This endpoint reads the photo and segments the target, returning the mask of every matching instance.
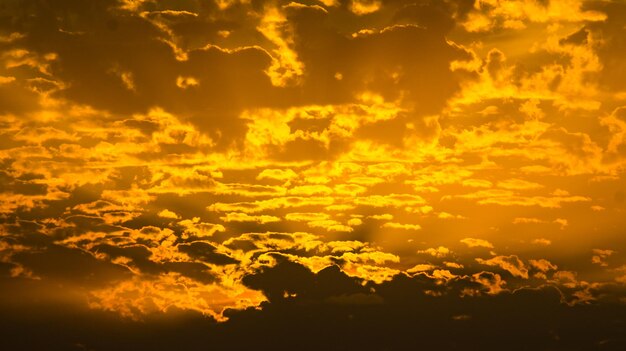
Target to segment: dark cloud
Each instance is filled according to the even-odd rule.
[[[0,113],[15,113],[19,114],[27,112],[31,112],[37,109],[39,103],[37,94],[23,85],[18,81],[7,81],[10,79],[16,79],[12,76],[2,77],[2,71],[0,71]],[[1,82],[2,78],[6,78],[7,82]]]
[[[179,244],[177,248],[180,251],[187,254],[191,257],[200,261],[219,265],[223,265],[234,264],[238,263],[238,261],[226,255],[216,252],[217,248],[209,243],[203,242],[192,242],[187,244]]]
[[[467,53],[446,43],[443,33],[435,29],[424,28],[414,24],[396,25],[389,23],[387,28],[380,28],[380,33],[359,36],[352,38],[337,33],[329,23],[327,15],[318,11],[306,9],[292,10],[290,18],[295,27],[296,49],[308,72],[303,90],[307,97],[319,99],[325,102],[351,101],[355,91],[369,90],[382,94],[388,100],[397,99],[400,91],[409,92],[408,101],[418,106],[417,113],[422,114],[434,113],[457,88],[458,79],[449,68],[450,61],[470,59]],[[339,72],[343,78],[338,81],[335,76]]]
[[[457,89],[458,77],[449,70],[450,61],[470,59],[467,53],[447,43],[444,36],[453,23],[451,6],[430,2],[407,7],[389,3],[389,11],[397,11],[393,20],[379,23],[378,33],[354,38],[329,22],[329,16],[350,15],[353,21],[360,20],[344,8],[328,9],[334,14],[327,14],[318,8],[286,6],[287,28],[292,28],[295,53],[307,71],[299,85],[281,88],[272,86],[267,71],[272,63],[272,44],[255,29],[243,29],[249,37],[246,43],[225,50],[208,44],[220,43],[211,32],[233,29],[234,33],[239,33],[240,27],[231,28],[234,23],[243,23],[241,17],[247,11],[257,11],[258,17],[269,4],[254,3],[251,10],[238,3],[222,13],[212,3],[198,2],[180,6],[174,4],[145,2],[142,6],[147,12],[122,10],[117,2],[101,1],[86,4],[74,0],[53,3],[34,2],[28,6],[12,3],[6,6],[3,13],[11,13],[13,20],[6,24],[6,31],[23,33],[24,37],[10,43],[10,48],[24,49],[41,56],[54,53],[57,57],[50,62],[48,79],[59,81],[64,86],[56,94],[61,97],[119,114],[145,112],[152,107],[159,106],[188,119],[216,141],[218,147],[232,145],[245,135],[245,123],[237,117],[242,109],[265,106],[278,107],[290,104],[322,104],[354,101],[354,93],[365,89],[383,94],[389,101],[407,93],[407,103],[416,108],[417,115],[435,113]],[[194,79],[194,85],[176,86],[179,79]],[[177,37],[196,43],[183,42],[178,49]],[[172,29],[173,37],[163,28]],[[13,105],[20,100],[11,99]]]
[[[590,24],[588,27],[599,42],[598,55],[603,65],[600,77],[600,82],[608,89],[612,89],[623,90],[625,87],[624,82],[626,78],[626,68],[623,63],[623,60],[618,59],[620,53],[626,51],[626,40],[624,39],[626,7],[624,3],[617,1],[603,2],[595,1],[591,1],[586,4],[589,9],[598,10],[607,14],[607,20],[602,22]]]
[[[454,295],[430,296],[423,293],[425,287],[437,284],[416,278],[400,277],[380,286],[370,286],[377,291],[374,295],[332,267],[313,275],[297,265],[281,265],[249,278],[257,285],[272,289],[282,284],[291,294],[276,291],[270,303],[264,304],[262,310],[231,311],[228,322],[217,324],[206,317],[173,309],[162,315],[152,315],[141,321],[124,320],[113,314],[86,310],[67,301],[58,300],[56,305],[32,301],[32,289],[43,288],[42,282],[2,281],[3,296],[22,290],[23,301],[16,305],[2,304],[2,328],[7,332],[0,342],[4,349],[21,350],[43,347],[50,350],[110,349],[129,350],[140,348],[163,350],[178,348],[193,350],[206,349],[207,345],[218,346],[222,349],[241,350],[252,348],[285,350],[290,349],[315,350],[322,348],[341,350],[359,349],[368,350],[396,350],[430,348],[445,350],[465,349],[500,350],[505,344],[508,349],[548,348],[556,350],[619,350],[626,345],[623,305],[593,305],[569,307],[561,303],[559,293],[551,288],[521,290],[492,297],[459,297]],[[378,296],[375,303],[336,303],[342,297],[351,296],[353,302],[366,296]],[[50,319],[58,322],[49,325]]]

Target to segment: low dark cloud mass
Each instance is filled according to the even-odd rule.
[[[626,4],[617,0],[188,0],[0,0],[0,350],[626,350],[626,124]]]
[[[139,320],[123,319],[112,313],[90,311],[71,306],[68,301],[55,301],[53,305],[34,298],[27,292],[17,305],[3,307],[3,312],[16,316],[1,323],[6,334],[2,341],[3,349],[28,350],[36,349],[59,350],[127,350],[144,349],[165,350],[178,349],[201,350],[218,348],[228,350],[260,349],[347,350],[465,349],[498,350],[505,348],[515,350],[539,349],[560,350],[620,350],[626,346],[624,315],[626,309],[623,304],[582,305],[570,306],[561,303],[561,293],[555,288],[522,289],[493,296],[460,297],[454,294],[473,284],[460,281],[444,288],[431,278],[399,276],[388,282],[363,286],[333,266],[314,274],[298,264],[286,262],[243,280],[252,287],[261,289],[270,299],[260,307],[239,311],[227,311],[229,322],[220,323],[199,314],[174,309],[162,314],[148,316]],[[47,289],[54,295],[54,288],[33,282],[27,289]],[[5,281],[2,288],[16,289],[15,285]],[[443,292],[443,296],[431,296],[424,291]],[[289,293],[284,295],[276,290],[282,285]]]

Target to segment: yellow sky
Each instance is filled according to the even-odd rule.
[[[400,276],[430,280],[435,286],[462,284],[462,296],[493,296],[524,288],[553,287],[560,291],[563,304],[626,303],[626,173],[626,5],[620,1],[551,0],[401,1],[254,1],[250,0],[190,1],[57,1],[47,5],[6,0],[0,12],[0,274],[26,290],[30,281],[60,285],[86,309],[111,311],[133,320],[174,310],[193,311],[226,322],[225,309],[261,308],[271,292],[246,281],[286,260],[316,273],[334,264],[372,291]],[[279,279],[269,284],[289,297],[297,294]]]

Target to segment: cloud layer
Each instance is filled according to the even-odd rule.
[[[212,344],[227,349],[263,348],[280,338],[279,349],[412,349],[416,347],[498,349],[618,349],[625,346],[626,241],[622,235],[626,208],[626,71],[623,56],[626,5],[619,1],[551,0],[368,1],[364,0],[284,1],[197,0],[189,1],[119,0],[0,1],[0,309],[2,328],[16,331],[1,341],[9,349],[74,349],[201,348]]]

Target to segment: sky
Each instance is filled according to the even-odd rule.
[[[626,341],[626,2],[615,0],[184,0],[0,0],[0,349],[7,350],[530,350],[625,350]]]

